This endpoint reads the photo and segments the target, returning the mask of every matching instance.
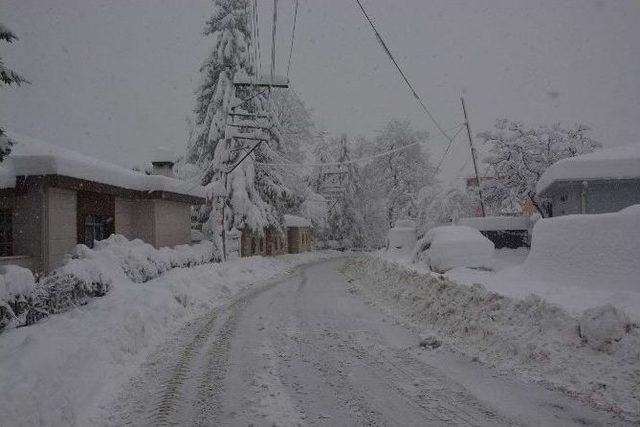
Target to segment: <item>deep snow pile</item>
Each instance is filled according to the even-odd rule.
[[[50,317],[30,327],[11,329],[0,335],[0,411],[2,425],[92,425],[91,418],[97,411],[135,371],[157,344],[192,318],[227,302],[244,290],[263,282],[288,273],[295,265],[335,256],[335,253],[310,252],[273,258],[251,257],[223,263],[210,263],[188,268],[176,268],[143,284],[135,283],[122,275],[112,283],[111,291],[102,298],[90,301],[65,313]]]
[[[415,224],[411,223],[398,221],[395,226],[389,230],[387,235],[388,245],[386,252],[386,256],[394,260],[411,262],[414,258],[415,254],[415,248],[417,240],[417,234]]]
[[[598,288],[605,287],[610,290],[632,291],[640,292],[640,205],[636,205],[615,213],[587,215],[570,215],[539,220],[534,227],[531,250],[523,266],[523,273],[535,278],[563,286],[567,285],[588,288]]]
[[[640,366],[640,330],[613,307],[601,307],[580,318],[574,317],[560,307],[550,304],[534,295],[521,299],[510,298],[487,290],[481,285],[466,286],[450,281],[443,276],[422,274],[374,256],[362,256],[349,260],[342,271],[365,297],[420,328],[426,328],[435,333],[452,347],[502,369],[515,371],[532,380],[540,381],[553,388],[558,388],[587,401],[620,412],[622,418],[636,418],[640,397],[637,385]]]

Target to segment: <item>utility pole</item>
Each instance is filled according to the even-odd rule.
[[[478,190],[482,215],[484,218],[486,215],[485,208],[482,194],[480,178],[478,172],[477,162],[476,155],[476,151],[473,142],[471,130],[466,108],[465,102],[463,97],[460,98],[461,101],[468,137],[474,168],[476,178],[477,182]]]

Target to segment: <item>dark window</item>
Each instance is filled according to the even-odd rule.
[[[86,215],[84,222],[84,244],[87,246],[92,248],[94,245],[94,241],[99,241],[107,238],[112,234],[113,224],[113,218],[106,215]]]
[[[12,209],[0,209],[0,256],[12,256],[13,252],[12,247],[13,247],[12,230]]]

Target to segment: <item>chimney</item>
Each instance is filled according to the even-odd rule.
[[[173,178],[173,168],[175,161],[175,155],[172,151],[162,147],[158,147],[155,151],[152,160],[152,167],[153,165],[152,174],[155,175],[159,175]]]

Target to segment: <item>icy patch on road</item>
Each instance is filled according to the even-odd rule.
[[[480,284],[470,286],[458,284],[440,276],[419,273],[375,257],[362,256],[349,260],[342,271],[364,296],[383,308],[417,326],[434,332],[449,346],[498,368],[516,372],[527,379],[541,382],[552,388],[557,388],[590,403],[619,412],[621,416],[638,420],[640,356],[640,330],[636,325],[626,324],[623,336],[602,337],[599,330],[596,339],[608,341],[606,351],[595,350],[579,334],[579,320],[560,307],[548,303],[535,295],[520,299],[510,298],[487,290]]]

